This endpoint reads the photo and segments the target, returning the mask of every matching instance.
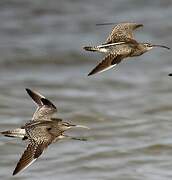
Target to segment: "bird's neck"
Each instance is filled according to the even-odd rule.
[[[134,50],[132,56],[139,56],[143,54],[148,51],[143,44],[138,44],[136,48]]]

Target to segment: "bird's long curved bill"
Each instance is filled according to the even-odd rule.
[[[159,47],[164,48],[169,50],[170,48],[164,45],[151,45],[154,47]]]
[[[77,125],[75,127],[80,128],[91,129],[89,127],[82,125]]]

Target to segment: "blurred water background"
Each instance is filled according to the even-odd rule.
[[[45,180],[49,179],[54,180],[132,180],[172,180],[172,79],[166,75],[172,71],[172,52],[164,49],[155,49],[139,57],[133,58],[129,61],[123,62],[114,69],[88,78],[87,74],[101,59],[103,55],[82,51],[82,45],[95,45],[103,42],[113,26],[96,26],[97,23],[112,22],[116,23],[129,21],[143,23],[145,27],[136,31],[136,38],[140,41],[167,45],[172,48],[172,0],[166,0],[66,0],[0,0],[0,131],[20,126],[30,119],[35,108],[30,98],[25,92],[25,88],[32,88],[42,93],[55,103],[58,108],[59,116],[71,122],[89,126],[91,130],[74,130],[67,133],[77,136],[86,136],[90,140],[86,142],[72,141],[62,141],[51,146],[35,163],[22,173],[15,177],[11,176],[16,164],[24,150],[25,144],[19,140],[1,137],[0,146],[0,179],[5,180],[29,180],[38,179]]]

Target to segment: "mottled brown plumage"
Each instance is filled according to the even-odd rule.
[[[132,42],[130,41],[136,42],[135,37],[134,39],[133,31],[138,28],[141,27],[143,27],[143,24],[133,23],[122,23],[115,25],[108,37],[105,43],[103,44],[107,44],[119,42]]]
[[[52,115],[57,112],[57,109],[55,105],[39,93],[31,90],[30,89],[26,89],[27,92],[36,104],[38,107],[34,114],[33,115],[32,120],[35,121],[39,120],[40,121],[51,120]]]
[[[28,122],[23,126],[19,128],[12,130],[1,132],[4,136],[13,137],[18,137],[24,139],[22,140],[27,140],[28,145],[22,156],[17,164],[17,165],[13,173],[13,175],[15,175],[19,172],[25,169],[35,161],[51,143],[53,143],[59,140],[60,139],[65,138],[79,140],[85,140],[84,138],[82,139],[68,136],[64,134],[65,131],[73,127],[78,127],[87,128],[86,126],[78,125],[74,125],[67,122],[63,122],[62,119],[57,118],[53,118],[52,115],[57,112],[57,109],[55,105],[50,101],[40,94],[36,92],[29,89],[26,89],[26,90],[38,107],[36,111],[33,116],[32,120]]]
[[[95,51],[103,53],[106,55],[104,59],[88,74],[88,76],[92,75],[96,73],[100,73],[109,69],[115,66],[121,62],[124,58],[130,57],[139,56],[150,50],[154,47],[160,47],[168,49],[170,49],[169,47],[161,45],[153,45],[149,43],[141,43],[137,42],[134,38],[133,31],[139,27],[143,26],[142,24],[132,23],[122,23],[115,26],[110,34],[107,39],[106,42],[101,45],[97,46],[87,46],[83,48],[86,49],[84,50],[96,52]]]
[[[19,171],[23,170],[36,160],[48,146],[49,145],[58,137],[63,134],[63,130],[60,129],[59,126],[58,122],[48,121],[47,123],[46,120],[44,124],[41,124],[41,122],[37,124],[28,123],[28,124],[24,126],[24,128],[26,131],[26,136],[28,137],[28,141],[29,143],[27,147],[19,161],[13,173],[13,175],[17,174]]]

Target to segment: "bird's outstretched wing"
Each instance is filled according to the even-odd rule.
[[[57,109],[55,105],[50,101],[43,96],[39,93],[31,90],[30,89],[26,89],[27,92],[36,104],[38,107],[34,114],[33,115],[32,120],[37,121],[37,120],[42,121],[40,120],[44,121],[44,120],[46,121],[51,120],[52,115],[57,112]]]
[[[27,146],[27,147],[22,156],[17,164],[17,165],[13,173],[13,175],[15,175],[19,172],[22,171],[28,167],[41,155],[43,151],[48,145],[48,144],[43,142],[38,144],[39,143],[37,143],[33,141]]]
[[[131,23],[120,23],[122,24],[118,24],[113,28],[106,41],[104,44],[114,43],[119,42],[129,42],[133,41],[134,43],[138,42],[134,39],[133,31],[138,28],[143,26],[143,24]]]
[[[123,58],[121,55],[111,54],[107,55],[94,69],[87,75],[89,76],[94,74],[103,72],[115,66],[120,63]]]
[[[51,124],[54,122],[47,121],[47,124],[46,121],[42,121],[42,123],[35,124],[36,122],[31,123],[29,126],[27,124],[25,128],[27,134],[28,140],[29,138],[29,143],[27,147],[19,161],[13,173],[13,175],[14,175],[21,171],[25,169],[33,163],[42,153],[48,146],[50,144],[51,144],[54,139],[61,135],[61,132],[59,131],[56,136],[53,136],[50,131],[51,131],[53,127]]]
[[[44,96],[37,92],[30,89],[26,88],[26,90],[29,95],[32,99],[35,104],[40,107],[40,106],[44,105],[43,104],[41,100],[42,98],[46,98]]]

